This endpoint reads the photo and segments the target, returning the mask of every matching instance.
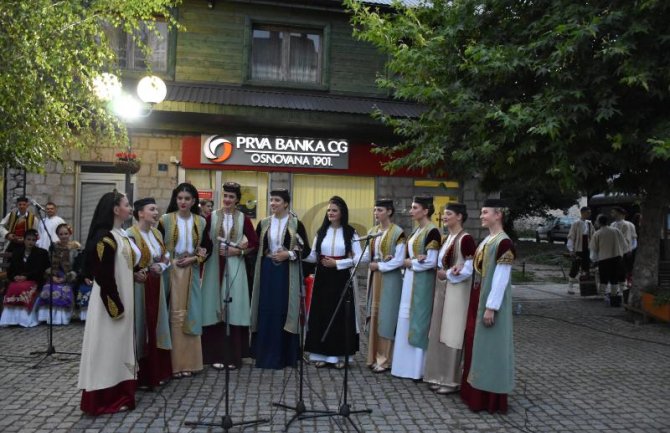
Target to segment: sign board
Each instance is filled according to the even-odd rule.
[[[211,190],[198,189],[198,193],[199,199],[213,200],[213,191]]]
[[[318,168],[322,169],[345,170],[349,168],[349,142],[345,139],[261,136],[257,135],[202,135],[200,162],[204,164],[247,166]]]

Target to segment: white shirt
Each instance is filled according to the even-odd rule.
[[[178,255],[185,254],[183,253],[193,254],[194,250],[193,243],[193,239],[192,235],[194,221],[192,213],[187,219],[184,219],[178,215],[177,216],[178,236],[177,243],[175,247],[175,254]]]
[[[492,287],[486,302],[486,308],[493,310],[498,311],[501,305],[506,289],[511,277],[512,265],[510,264],[496,264],[492,281]],[[491,239],[491,235],[489,235],[481,242],[483,243],[487,242]]]
[[[288,221],[289,217],[289,213],[284,216],[278,219],[275,215],[271,215],[270,225],[267,232],[268,234],[268,248],[272,254],[285,249],[283,244]]]
[[[346,251],[342,227],[335,228],[329,227],[321,244],[321,255],[335,257],[346,256]],[[337,269],[340,270],[351,268],[361,258],[362,254],[360,243],[352,240],[352,251],[355,257],[336,260]],[[318,239],[316,235],[313,242],[314,247],[309,256],[303,260],[310,263],[317,263],[316,243]],[[358,236],[354,233],[354,238]]]
[[[454,284],[459,283],[467,279],[472,276],[473,272],[473,259],[468,259],[464,261],[463,266],[459,275],[454,275],[451,268],[447,270],[447,280]],[[446,240],[442,246],[439,252],[438,259],[438,268],[443,270],[443,261],[447,251],[454,242],[458,234],[449,234]]]
[[[141,257],[141,252],[140,250],[127,234],[126,231],[121,228],[116,228],[112,230],[125,239],[127,239],[128,243],[133,251],[135,257],[134,264],[132,265],[136,266],[139,264]]]
[[[56,229],[60,224],[64,224],[65,222],[62,218],[56,215],[52,217],[46,217],[43,224],[41,219],[37,222],[37,226],[39,238],[35,244],[39,247],[48,250],[51,244],[51,242],[45,230],[44,225],[46,225],[48,232],[51,236],[51,238],[54,242],[58,240]]]
[[[426,228],[416,230],[414,234],[410,238],[408,241],[408,246],[407,246],[410,256],[412,260],[412,265],[411,270],[415,272],[420,272],[425,271],[436,268],[439,251],[436,249],[427,250],[426,256],[426,260],[420,261],[414,257],[413,246],[417,239],[419,235]]]
[[[161,247],[159,241],[151,231],[146,232],[141,229],[139,231],[144,241],[148,246],[152,256],[152,263],[156,263],[160,265],[162,271],[166,270],[170,265],[162,262],[161,261]],[[169,251],[165,253],[169,258]]]
[[[382,241],[387,234],[388,229],[382,231],[382,236],[377,237],[374,239],[375,247],[375,254],[374,261],[377,262],[378,268],[381,273],[392,271],[402,266],[405,258],[406,246],[404,242],[398,243],[395,248],[393,256],[390,260],[385,261],[383,256],[382,258],[381,245]],[[361,261],[365,263],[370,262],[370,250],[368,247],[365,252]]]

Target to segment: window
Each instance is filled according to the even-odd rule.
[[[108,27],[107,35],[111,43],[117,54],[118,63],[120,68],[128,70],[139,70],[143,71],[150,67],[153,71],[160,72],[167,72],[168,66],[168,27],[166,22],[162,21],[154,21],[155,29],[150,29],[144,23],[135,36],[151,49],[151,54],[147,57],[135,43],[132,37],[126,33],[121,29]]]
[[[251,79],[256,80],[318,84],[322,84],[323,40],[323,31],[303,29],[266,25],[254,25],[252,33],[251,64]]]

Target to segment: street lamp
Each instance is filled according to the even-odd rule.
[[[167,89],[165,83],[160,77],[152,75],[146,76],[139,81],[136,91],[139,100],[134,96],[122,90],[122,85],[119,79],[114,74],[108,73],[103,73],[94,79],[92,85],[92,89],[99,99],[109,102],[112,112],[127,122],[131,122],[138,119],[148,117],[152,112],[155,105],[163,102],[167,94]],[[132,205],[133,201],[133,194],[131,182],[131,173],[126,170],[125,175],[126,194]],[[130,142],[128,143],[128,155],[132,153]]]

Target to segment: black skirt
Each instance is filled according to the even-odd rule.
[[[351,303],[349,303],[351,310],[348,315],[349,323],[345,322],[345,310],[347,306],[346,301],[340,308],[325,342],[320,342],[339,300],[340,295],[350,275],[350,270],[338,270],[334,268],[327,268],[318,263],[309,313],[308,330],[306,335],[305,350],[311,353],[334,356],[354,355],[359,349],[359,338],[356,332],[355,317],[355,305],[353,301],[353,289],[349,287]],[[348,345],[347,342],[347,329],[348,331]]]

